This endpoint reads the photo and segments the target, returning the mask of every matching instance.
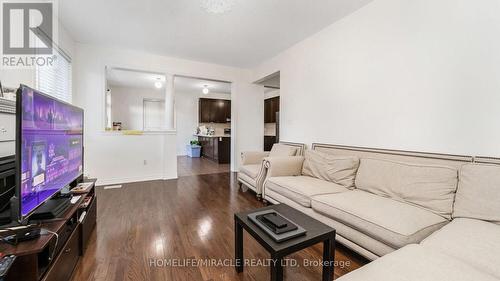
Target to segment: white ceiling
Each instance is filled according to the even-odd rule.
[[[62,23],[74,38],[78,42],[134,49],[163,55],[180,57],[240,67],[251,67],[275,55],[361,7],[373,0],[237,0],[233,10],[225,14],[210,14],[201,8],[198,0],[65,0],[59,2],[59,14]]]
[[[150,89],[156,89],[155,82],[160,81],[164,88],[166,77],[165,79],[165,75],[154,73],[131,70],[116,68],[106,68],[106,77],[108,86],[123,87],[141,88]]]
[[[182,77],[177,76],[174,80],[174,88],[176,92],[183,93],[201,93],[204,86],[207,85],[207,87],[211,93],[230,94],[231,92],[231,83],[214,81],[210,80],[206,80],[194,78]]]

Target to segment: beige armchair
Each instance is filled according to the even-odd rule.
[[[242,152],[241,154],[242,160],[240,170],[238,174],[238,179],[240,186],[244,185],[252,190],[256,193],[259,199],[261,194],[261,189],[266,173],[265,168],[263,164],[265,158],[269,156],[270,152]]]
[[[282,157],[287,156],[302,155],[304,148],[304,144],[282,142],[278,144],[275,144],[270,152],[257,152],[253,151],[241,153],[241,164],[238,176],[238,180],[240,187],[244,186],[254,191],[259,199],[261,198],[263,185],[267,174],[267,170],[264,164],[266,159],[269,157]]]

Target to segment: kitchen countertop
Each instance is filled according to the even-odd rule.
[[[194,136],[201,137],[217,138],[222,137],[231,137],[231,135],[227,134],[222,134],[206,135],[198,134],[194,134]]]

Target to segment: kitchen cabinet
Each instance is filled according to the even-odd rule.
[[[200,97],[199,102],[199,122],[202,123],[210,123],[213,118],[212,113],[212,107],[213,100],[209,99],[201,99]]]
[[[277,140],[276,136],[264,136],[264,151],[269,151],[271,150],[273,145],[278,141],[275,140]]]
[[[200,141],[202,148],[202,157],[209,159],[220,164],[226,164],[230,163],[230,157],[231,137],[205,137],[199,136],[198,139]]]
[[[270,98],[265,100],[264,103],[264,123],[276,123],[276,115],[280,110],[280,100],[279,95],[278,97]]]
[[[231,102],[232,101],[228,100],[223,101],[225,102],[225,107],[224,105],[225,111],[225,117],[224,117],[226,121],[227,122],[231,122]]]
[[[214,158],[213,147],[213,142],[212,138],[208,137],[198,137],[198,139],[200,142],[202,147],[201,154],[203,157],[212,159]]]
[[[211,122],[218,123],[226,123],[226,102],[223,100],[213,100],[213,106],[212,108],[213,118]]]
[[[225,123],[230,122],[231,118],[231,100],[214,99],[200,98],[199,101],[199,123]]]

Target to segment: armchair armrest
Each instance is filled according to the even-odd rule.
[[[250,151],[246,152],[242,152],[241,155],[242,162],[240,163],[243,165],[260,164],[264,159],[265,158],[269,156],[269,152],[263,152]]]
[[[301,175],[302,167],[304,160],[304,156],[289,156],[285,157],[267,157],[264,164],[267,169],[267,178],[271,177],[288,176],[296,176]]]

